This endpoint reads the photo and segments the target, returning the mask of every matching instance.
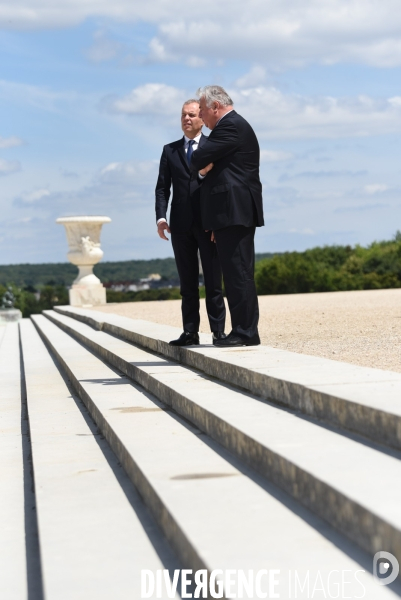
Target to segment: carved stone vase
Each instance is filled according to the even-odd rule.
[[[69,247],[69,251],[67,257],[70,262],[78,267],[79,272],[77,278],[75,279],[69,292],[70,305],[75,306],[93,306],[106,304],[106,291],[99,279],[93,272],[93,267],[103,258],[103,252],[100,247],[100,234],[103,224],[111,221],[110,217],[100,216],[75,216],[58,218],[56,222],[65,226]]]

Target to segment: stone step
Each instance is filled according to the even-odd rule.
[[[401,560],[401,468],[400,453],[393,451],[391,455],[295,414],[234,388],[211,379],[199,372],[142,349],[102,331],[97,331],[85,324],[56,313],[46,312],[46,317],[87,346],[100,357],[138,383],[260,473],[327,521],[371,554],[385,548]]]
[[[18,325],[13,323],[0,328],[0,490],[0,580],[1,598],[5,600],[24,600],[28,598],[26,553],[25,544],[24,478],[23,450],[21,425],[22,421],[22,400],[20,355]]]
[[[20,323],[26,383],[37,509],[44,592],[45,600],[128,600],[141,598],[140,579],[141,569],[165,569],[146,530],[156,525],[146,522],[146,512],[126,475],[84,409],[80,401],[72,395],[31,321],[25,320]]]
[[[354,581],[347,590],[351,597],[360,596],[363,590],[353,577],[358,568],[367,571],[358,575],[365,588],[364,599],[395,598],[399,586],[392,589],[373,584],[370,572],[371,558],[285,494],[243,466],[212,440],[184,421],[151,395],[105,364],[91,352],[43,316],[33,316],[34,323],[66,373],[156,519],[187,569],[244,570],[277,569],[279,585],[274,591],[282,597],[329,597],[318,595],[289,595],[290,577],[294,587],[295,574],[304,583],[309,570],[311,582],[320,577],[326,586],[330,573],[348,573],[347,579]],[[167,365],[164,369],[173,381],[180,374]],[[149,370],[163,369],[158,358]],[[133,363],[141,358],[131,345]],[[111,337],[101,332],[92,332],[100,338]],[[113,343],[120,345],[126,343],[114,338]],[[187,384],[188,390],[194,387],[192,381]]]
[[[169,346],[169,340],[177,338],[181,332],[176,328],[123,317],[98,311],[63,306],[55,307],[55,311],[88,324],[98,330],[105,331],[186,365],[196,368],[215,378],[246,390],[256,395],[321,420],[336,427],[358,433],[376,442],[401,450],[401,373],[368,368],[262,346],[245,348],[219,349],[211,346],[211,335],[201,334],[201,345],[183,348]]]
[[[2,341],[5,334],[6,329],[6,325],[1,325],[0,328],[0,347],[2,342]]]

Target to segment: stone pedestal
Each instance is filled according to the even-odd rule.
[[[99,262],[103,256],[103,252],[100,247],[100,234],[102,225],[111,221],[110,218],[102,216],[77,216],[59,218],[56,222],[65,226],[70,250],[67,255],[69,261],[78,267],[79,271],[78,275],[69,291],[70,306],[94,306],[106,303],[106,291],[99,279],[93,272],[93,266]]]
[[[69,292],[69,302],[71,306],[75,306],[88,307],[106,304],[106,290],[101,283],[96,285],[73,285]]]
[[[20,310],[18,309],[0,309],[0,325],[18,321],[22,318],[22,314]]]

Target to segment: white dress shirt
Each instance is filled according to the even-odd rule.
[[[201,137],[202,133],[199,134],[199,135],[194,138],[193,139],[194,142],[192,146],[193,152],[197,150],[198,149],[199,141]],[[184,141],[185,139],[184,148],[185,154],[187,154],[188,150],[189,142],[192,140],[185,135],[184,136]],[[157,220],[157,225],[162,222],[167,222],[165,218],[161,218]]]
[[[199,141],[201,137],[202,134],[200,133],[199,135],[194,138],[193,139],[194,143],[192,147],[194,152],[195,151],[198,149]],[[184,135],[185,143],[185,145],[184,148],[186,154],[188,150],[189,143],[191,140],[191,139]]]

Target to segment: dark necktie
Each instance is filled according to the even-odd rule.
[[[189,165],[190,165],[193,152],[193,145],[195,142],[195,140],[191,140],[188,142],[187,155],[187,161]]]

